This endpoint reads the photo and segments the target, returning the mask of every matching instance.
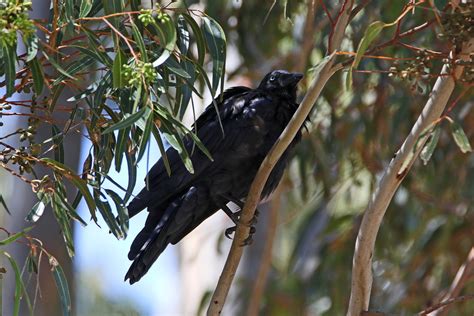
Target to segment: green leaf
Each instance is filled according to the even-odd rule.
[[[57,126],[53,124],[51,127],[52,127],[52,136],[54,144],[54,156],[55,160],[61,163],[64,163],[64,156],[63,137],[62,132]]]
[[[164,65],[172,72],[184,78],[188,79],[192,78],[190,74],[186,72],[186,70],[182,68],[180,64],[173,58],[169,58],[165,61]]]
[[[57,197],[56,198],[56,202],[63,210],[68,212],[66,214],[70,217],[68,218],[78,221],[83,227],[87,226],[87,224],[79,215],[75,210],[68,202],[66,195],[66,191],[64,186],[62,183],[58,183],[57,189],[56,192]]]
[[[439,125],[437,125],[431,134],[431,138],[428,140],[420,154],[420,158],[422,159],[424,165],[426,165],[430,159],[438,142],[441,130]]]
[[[166,152],[161,135],[157,128],[155,124],[153,124],[152,129],[152,133],[158,146],[160,153],[161,156],[163,160],[164,165],[168,175],[171,175],[171,168]]]
[[[65,4],[65,17],[67,21],[71,21],[73,20],[75,16],[74,15],[74,0],[64,0]]]
[[[188,51],[190,44],[190,32],[187,30],[184,18],[181,14],[177,20],[177,25],[178,33],[177,31],[178,39],[178,47],[181,53],[181,54],[186,55]]]
[[[28,62],[32,61],[36,57],[38,50],[38,44],[39,40],[37,36],[34,34],[33,34],[26,37],[25,40],[26,50],[27,48],[26,62]]]
[[[61,202],[61,199],[55,191],[52,195],[52,201],[51,203],[53,210],[54,215],[59,225],[66,247],[68,254],[71,258],[74,256],[74,244],[73,240],[71,222]]]
[[[223,90],[223,84],[225,72],[226,46],[226,39],[225,34],[221,26],[213,19],[209,17],[202,17],[203,25],[202,27],[205,39],[211,56],[213,61],[212,89],[215,95],[220,81],[221,83],[221,90]]]
[[[204,145],[197,136],[196,134],[195,134],[184,126],[181,122],[177,120],[173,117],[168,112],[163,110],[159,105],[155,110],[158,113],[173,125],[173,128],[178,129],[184,134],[185,134],[191,137],[201,151],[212,161],[213,159],[210,153]]]
[[[106,15],[109,15],[115,13],[123,12],[123,5],[122,0],[102,0],[103,8]],[[114,27],[119,28],[119,19],[118,17],[114,17],[112,18],[108,18],[108,19]]]
[[[159,38],[160,44],[163,48],[161,54],[153,63],[153,67],[157,67],[167,60],[173,51],[175,47],[177,38],[176,31],[174,24],[171,18],[168,15],[168,18],[161,20],[164,22],[150,24],[152,30],[153,29]]]
[[[112,65],[112,60],[109,56],[104,50],[102,43],[99,38],[95,33],[95,32],[87,28],[83,25],[82,24],[82,29],[87,37],[89,41],[89,44],[86,44],[84,50],[89,50],[91,47],[95,54],[96,55],[101,56],[102,62],[103,64],[108,66],[109,67],[113,66]],[[80,50],[84,53],[88,54],[82,50],[78,48]]]
[[[5,62],[5,71],[6,93],[6,97],[10,96],[15,92],[15,88],[16,72],[15,65],[17,61],[16,50],[16,46],[7,46],[3,45],[2,50],[3,58]]]
[[[97,221],[96,212],[96,206],[93,198],[91,194],[88,189],[87,184],[84,180],[77,176],[70,168],[63,164],[59,162],[49,158],[42,158],[39,160],[48,166],[51,167],[60,174],[65,177],[75,185],[81,193],[86,201],[91,215],[95,222]]]
[[[53,87],[51,100],[49,106],[49,111],[52,112],[53,112],[61,94],[64,89],[66,85],[58,85]]]
[[[68,75],[72,76],[87,68],[95,62],[94,58],[93,58],[89,56],[84,56],[84,57],[69,64],[66,71]],[[67,78],[67,76],[63,74],[63,75],[58,76],[54,82],[53,81],[53,85],[57,85]],[[79,78],[74,78],[72,79],[76,80]]]
[[[127,234],[129,226],[129,219],[128,210],[126,206],[125,207],[122,200],[117,193],[109,189],[105,189],[106,193],[111,197],[115,204],[117,210],[118,216],[118,221],[120,225],[120,226],[125,238]]]
[[[375,21],[368,26],[364,33],[364,35],[359,43],[355,58],[352,66],[354,69],[357,68],[364,54],[368,48],[371,43],[378,37],[383,28],[387,27],[388,25],[380,21]]]
[[[44,214],[44,211],[47,205],[50,201],[49,196],[45,194],[42,194],[46,197],[36,203],[32,208],[32,209],[27,215],[25,219],[27,221],[33,223],[38,221],[40,217]]]
[[[131,22],[132,30],[132,34],[139,48],[141,56],[140,57],[143,62],[148,62],[148,58],[146,49],[143,38],[138,28],[135,23]]]
[[[153,112],[152,111],[146,120],[145,129],[144,127],[143,132],[140,141],[139,150],[137,158],[137,162],[139,162],[143,156],[143,155],[148,144],[148,140],[149,140],[154,122]]]
[[[346,79],[346,89],[350,89],[352,82],[352,71],[357,68],[364,54],[367,50],[369,46],[378,36],[383,29],[394,24],[387,24],[380,21],[375,21],[368,26],[364,33],[364,35],[359,43],[357,51],[355,56],[354,61],[349,71],[348,75]]]
[[[116,221],[109,203],[107,200],[103,201],[100,199],[100,195],[101,195],[98,190],[94,190],[94,196],[96,203],[97,206],[102,216],[111,232],[112,232],[117,239],[122,239],[124,236],[119,226],[118,227],[118,222]]]
[[[81,1],[79,17],[80,18],[86,17],[89,13],[92,7],[92,0],[83,0]]]
[[[168,124],[165,120],[162,120],[162,124],[161,129],[163,135],[168,142],[178,153],[185,166],[189,173],[193,174],[194,170],[193,165],[188,152],[179,134],[174,130],[173,126]]]
[[[126,62],[126,57],[125,55],[119,47],[117,54],[116,52],[115,58],[113,62],[113,68],[112,72],[113,82],[113,87],[116,88],[121,88],[125,86],[125,78],[123,72],[123,66]]]
[[[122,160],[123,155],[127,147],[127,141],[128,141],[131,128],[127,127],[123,129],[120,129],[117,136],[117,140],[115,146],[115,168],[117,172],[120,172]]]
[[[196,72],[194,66],[193,68],[193,63],[183,60],[181,63],[184,70],[192,76],[189,80],[186,80],[186,84],[182,86],[182,91],[179,99],[177,95],[177,100],[180,102],[176,105],[180,108],[177,110],[179,119],[182,120],[187,109],[192,96],[193,90],[193,86],[195,82],[196,78]]]
[[[468,139],[460,124],[454,121],[451,121],[451,125],[452,133],[454,139],[457,145],[463,153],[470,152],[472,151],[472,149]]]
[[[196,22],[193,17],[188,14],[181,14],[181,17],[183,17],[188,25],[190,26],[193,32],[196,43],[198,55],[198,61],[199,65],[203,66],[204,65],[205,53],[205,41],[204,36],[199,26]]]
[[[66,77],[70,78],[71,79],[76,80],[76,78],[74,77],[61,67],[54,59],[50,57],[44,52],[43,53],[43,54],[47,60],[51,63],[52,66],[58,70],[58,72],[59,72]],[[57,81],[56,79],[55,83]]]
[[[10,254],[4,251],[0,251],[4,256],[6,256],[10,263],[13,269],[15,276],[15,291],[14,296],[13,315],[17,316],[18,314],[19,316],[20,304],[21,299],[24,291],[24,285],[23,280],[22,280],[20,271],[16,262],[11,256]]]
[[[135,157],[133,154],[126,152],[126,156],[128,171],[128,180],[127,190],[125,196],[123,200],[124,206],[128,201],[131,196],[136,183],[136,172],[137,172],[136,168],[136,164]]]
[[[36,94],[37,95],[41,94],[43,90],[44,84],[44,77],[42,67],[41,65],[36,58],[35,58],[28,62],[28,65],[32,73],[33,83],[33,87]]]
[[[108,67],[112,67],[113,62],[111,58],[104,52],[99,50],[97,46],[99,46],[101,42],[89,41],[91,42],[84,44],[90,46],[86,47],[85,47],[77,45],[65,45],[65,46],[77,49],[78,50],[83,54],[90,57],[96,61],[105,65]]]
[[[28,227],[17,233],[13,234],[6,238],[0,241],[0,246],[4,246],[9,244],[22,237],[29,231],[34,228],[32,227]]]
[[[110,70],[99,80],[97,88],[94,94],[93,95],[94,99],[93,106],[95,108],[100,108],[101,105],[103,105],[106,94],[111,84],[112,75]]]
[[[145,106],[138,111],[130,115],[126,114],[122,120],[110,126],[103,131],[103,134],[106,134],[118,129],[122,129],[126,128],[130,126],[141,118],[146,117],[148,116],[151,111],[149,107]]]
[[[71,305],[71,301],[69,289],[66,277],[62,268],[59,264],[56,258],[50,255],[49,261],[54,279],[57,287],[58,293],[60,299],[63,316],[71,315],[71,311],[72,309]]]

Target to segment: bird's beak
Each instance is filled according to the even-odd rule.
[[[303,74],[299,73],[290,73],[286,75],[285,76],[283,79],[283,85],[286,86],[296,86],[297,83],[303,78]]]

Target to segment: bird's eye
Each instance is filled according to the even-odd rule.
[[[271,82],[275,81],[276,77],[275,75],[271,75],[269,79],[270,83]]]

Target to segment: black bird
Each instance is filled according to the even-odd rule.
[[[276,70],[266,75],[256,90],[240,86],[231,88],[215,99],[219,113],[218,117],[214,104],[209,105],[195,123],[194,128],[199,138],[211,154],[213,161],[198,149],[194,150],[191,158],[194,168],[193,175],[186,170],[176,150],[170,148],[166,153],[171,166],[171,175],[168,176],[162,158],[152,167],[148,174],[148,188],[144,188],[128,206],[130,219],[146,207],[149,213],[144,227],[133,241],[128,257],[133,262],[125,277],[132,284],[141,279],[168,245],[177,243],[206,219],[222,208],[236,224],[239,212],[232,213],[226,205],[231,201],[241,207],[261,163],[290,120],[298,106],[296,99],[297,84],[303,78],[302,74]],[[268,196],[277,186],[288,163],[291,150],[301,137],[300,131],[282,156],[271,173],[262,193],[262,198]],[[192,140],[186,139],[185,145],[190,153],[193,148]],[[236,228],[234,227],[226,230],[226,236]]]

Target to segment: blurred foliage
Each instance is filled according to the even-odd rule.
[[[237,50],[240,64],[225,75],[231,78],[246,78],[256,81],[271,69],[282,68],[307,73],[302,93],[310,82],[312,69],[326,52],[339,5],[336,1],[213,1],[207,5],[193,1],[169,4],[156,10],[141,10],[137,0],[125,1],[69,0],[53,2],[49,21],[25,21],[28,2],[10,0],[0,4],[1,47],[0,60],[1,85],[7,93],[0,98],[0,119],[10,116],[28,116],[28,125],[12,134],[0,136],[0,166],[31,185],[39,198],[26,220],[36,222],[47,205],[51,205],[60,225],[70,255],[74,253],[70,229],[72,219],[86,224],[76,213],[78,202],[84,198],[95,221],[97,209],[117,239],[127,236],[128,218],[125,207],[136,181],[136,163],[147,155],[148,141],[156,141],[163,154],[164,148],[162,137],[180,152],[184,165],[192,172],[192,164],[182,144],[185,137],[193,137],[201,151],[206,151],[182,121],[193,95],[201,98],[205,88],[214,96],[223,88],[226,48]],[[450,5],[450,1],[385,1],[361,2],[347,29],[339,59],[351,72],[340,72],[329,81],[316,105],[310,123],[284,181],[280,217],[270,276],[261,309],[263,314],[280,315],[309,314],[342,315],[349,300],[352,257],[359,221],[379,176],[410,130],[427,99],[441,67],[464,62],[449,56],[451,50],[473,35],[472,6]],[[469,143],[474,131],[472,108],[473,61],[471,57],[442,118],[429,132],[431,137],[423,156],[404,180],[388,210],[376,244],[372,308],[392,313],[412,314],[431,304],[449,285],[473,244],[474,162]],[[83,132],[93,144],[79,174],[64,164],[64,139],[71,133]],[[117,185],[117,192],[101,189],[104,181],[113,181],[107,174],[110,168],[121,169],[123,161],[128,166],[129,182],[125,189]],[[453,305],[455,313],[466,315],[474,313],[474,303],[469,301]],[[52,136],[44,141],[34,138],[40,124],[50,124]],[[75,91],[68,105],[56,104],[65,87]],[[71,199],[65,195],[64,179],[77,188],[77,196]],[[31,93],[31,100],[15,101],[15,93]],[[50,169],[49,175],[37,176],[35,170],[38,165]],[[53,113],[67,113],[66,122],[56,122]],[[15,34],[19,33],[27,50],[20,52]],[[6,143],[9,137],[23,141],[19,147]],[[472,293],[474,286],[468,284],[463,291]],[[242,293],[252,294],[246,286],[244,281]],[[242,294],[242,310],[247,305]]]
[[[140,309],[131,302],[123,299],[116,299],[110,298],[110,292],[106,289],[103,288],[103,283],[98,280],[95,273],[91,272],[81,276],[78,281],[77,292],[78,300],[75,308],[75,314],[78,315],[99,316],[110,315],[117,315],[136,316],[140,315]]]

